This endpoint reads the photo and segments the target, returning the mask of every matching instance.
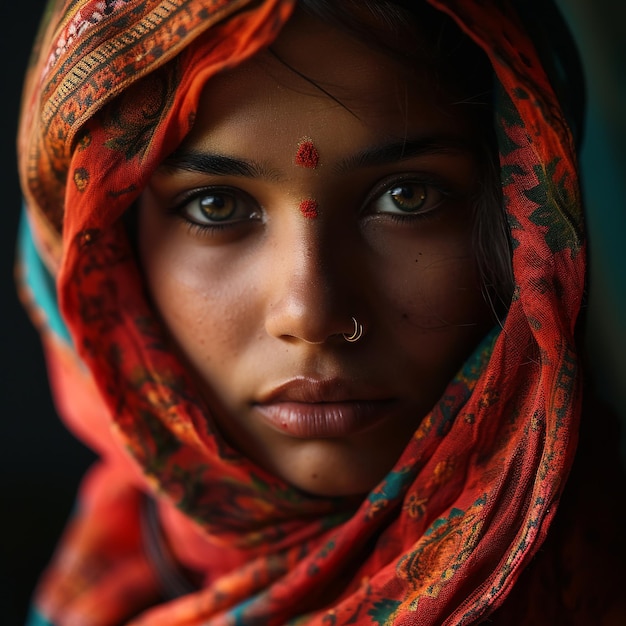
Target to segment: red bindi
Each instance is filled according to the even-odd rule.
[[[318,203],[314,200],[310,199],[306,199],[301,202],[299,207],[302,214],[305,218],[310,219],[314,219],[318,217]]]
[[[296,166],[297,165],[305,168],[314,169],[319,165],[319,152],[310,139],[304,139],[299,144],[295,159]]]

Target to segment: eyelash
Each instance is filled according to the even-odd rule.
[[[449,198],[454,198],[456,194],[444,181],[430,177],[426,177],[413,173],[404,175],[389,177],[379,182],[368,195],[362,206],[361,215],[367,218],[378,218],[383,217],[396,223],[403,223],[435,219],[438,213],[437,209]],[[191,202],[209,196],[222,194],[231,196],[240,201],[247,201],[257,205],[259,204],[246,193],[236,188],[217,186],[213,186],[190,190],[179,197],[174,205],[168,209],[168,213],[181,220],[191,236],[216,236],[242,223],[246,223],[245,219],[241,220],[227,221],[223,223],[216,222],[203,224],[193,220],[185,214],[185,210]],[[371,210],[372,206],[395,188],[401,187],[405,185],[423,186],[426,190],[434,190],[442,196],[441,200],[434,206],[423,212],[418,210],[414,213],[375,212]]]
[[[199,224],[188,219],[181,215],[177,215],[182,220],[189,234],[193,236],[207,236],[214,235],[226,229],[231,225],[226,224],[220,225]]]
[[[458,198],[458,194],[446,181],[433,177],[413,173],[397,176],[389,177],[379,182],[367,197],[363,205],[362,212],[369,217],[378,217],[384,215],[385,219],[390,219],[398,223],[403,223],[415,221],[425,221],[431,219],[435,219],[438,213],[437,209],[449,199]],[[418,211],[414,213],[376,213],[369,210],[373,204],[395,188],[401,187],[405,185],[423,186],[428,191],[433,190],[442,195],[441,200],[434,206],[423,212]]]
[[[254,203],[254,200],[244,192],[235,188],[220,186],[207,187],[190,190],[184,193],[179,197],[174,205],[168,209],[168,213],[174,217],[182,221],[191,235],[200,236],[207,236],[216,235],[233,227],[244,220],[226,221],[223,223],[216,222],[204,224],[193,220],[185,214],[185,210],[193,201],[202,199],[203,197],[214,196],[221,194],[230,196],[241,201],[249,201]]]

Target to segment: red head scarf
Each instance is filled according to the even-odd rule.
[[[450,384],[438,405],[424,418],[391,473],[359,503],[308,497],[265,472],[224,445],[195,397],[192,382],[175,356],[164,349],[164,333],[148,303],[122,218],[158,165],[189,133],[201,90],[212,75],[251,56],[272,41],[293,10],[293,0],[97,0],[57,1],[50,7],[38,41],[37,60],[28,77],[20,137],[21,173],[29,219],[22,238],[24,290],[43,327],[52,381],[59,408],[69,425],[103,457],[84,483],[79,508],[37,595],[38,611],[53,624],[109,625],[123,623],[171,626],[209,624],[464,624],[479,621],[500,605],[546,536],[573,458],[579,412],[578,366],[573,334],[584,287],[584,246],[572,140],[533,47],[506,3],[468,0],[429,2],[450,15],[489,56],[497,76],[496,105],[503,189],[514,247],[515,296],[501,332],[487,338]],[[46,291],[48,273],[54,278],[61,317],[57,313],[55,295]],[[183,570],[192,570],[195,587],[187,585]]]

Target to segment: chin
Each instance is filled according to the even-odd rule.
[[[359,451],[352,448],[345,441],[325,440],[317,440],[299,443],[298,450],[290,450],[285,454],[276,455],[273,462],[262,464],[287,483],[313,496],[328,497],[351,497],[367,494],[379,483],[392,468],[394,459],[383,460],[368,451]]]

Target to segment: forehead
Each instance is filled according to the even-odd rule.
[[[469,126],[460,107],[454,105],[452,97],[442,88],[434,70],[426,59],[415,59],[412,63],[402,62],[377,46],[371,46],[342,29],[296,11],[273,45],[242,64],[211,79],[205,88],[199,106],[196,125],[186,143],[207,140],[207,132],[218,144],[222,133],[242,134],[253,128],[257,131],[268,124],[276,135],[294,133],[308,137],[327,124],[341,125],[342,118],[352,125],[358,122],[366,132],[383,136],[399,137],[408,133],[451,132],[469,133]]]
[[[388,73],[390,79],[406,81],[425,72],[428,68],[425,60],[418,62],[417,54],[409,61],[402,63],[391,54],[392,46],[388,51],[383,48],[389,36],[388,27],[381,23],[378,28],[372,23],[369,27],[373,29],[371,41],[357,36],[355,32],[296,11],[270,49],[282,62],[312,80],[340,90],[345,89],[347,97],[351,92],[366,92],[371,90],[373,84]],[[380,39],[373,39],[374,28]]]

